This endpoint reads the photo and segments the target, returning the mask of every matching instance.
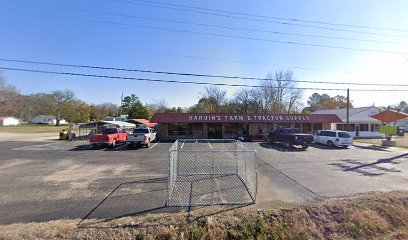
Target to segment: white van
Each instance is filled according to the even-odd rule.
[[[339,147],[343,147],[347,148],[349,146],[353,144],[353,138],[349,133],[344,131],[330,130],[318,130],[314,135],[314,139],[316,143],[318,143],[326,145],[330,147],[335,147],[333,146]]]

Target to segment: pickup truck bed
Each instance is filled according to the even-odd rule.
[[[121,143],[126,142],[127,138],[127,133],[120,130],[121,129],[115,128],[105,128],[102,134],[95,134],[90,137],[90,142],[93,148],[95,149],[102,145],[106,146],[115,147],[117,143]]]
[[[269,140],[272,144],[273,143],[277,142],[282,144],[286,147],[289,148],[295,145],[299,145],[300,146],[304,149],[306,149],[313,143],[314,139],[313,135],[309,134],[304,134],[300,133],[300,130],[295,128],[279,128],[273,132],[272,131],[269,135]]]
[[[129,134],[126,142],[132,147],[138,145],[142,145],[148,148],[150,147],[150,143],[156,141],[156,132],[154,132],[154,130],[150,128],[136,128],[133,132],[132,134]]]

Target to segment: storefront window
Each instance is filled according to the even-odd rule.
[[[316,132],[318,130],[322,130],[323,128],[323,124],[321,123],[313,123],[313,131]]]
[[[190,123],[172,123],[168,124],[168,135],[192,135],[192,124]]]
[[[312,133],[312,128],[311,130],[312,124],[310,123],[303,123],[302,126],[302,133]]]
[[[193,124],[192,125],[192,134],[195,135],[203,135],[203,124],[201,123],[195,123]]]
[[[294,124],[294,128],[302,129],[301,128],[301,123],[298,123],[298,122]]]
[[[243,124],[241,123],[226,123],[225,126],[225,134],[232,135],[242,135],[243,131]]]
[[[368,124],[359,124],[360,130],[361,131],[368,131],[369,129]]]

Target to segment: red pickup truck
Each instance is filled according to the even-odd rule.
[[[93,149],[97,149],[99,145],[107,145],[111,147],[115,147],[117,143],[122,143],[126,142],[127,138],[127,133],[118,128],[105,128],[102,134],[95,134],[90,137],[90,144],[91,142]]]

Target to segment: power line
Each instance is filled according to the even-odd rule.
[[[202,14],[217,16],[229,18],[239,19],[246,20],[261,22],[266,22],[283,25],[288,25],[300,27],[320,29],[335,31],[355,33],[362,34],[382,36],[396,37],[401,38],[408,38],[408,35],[398,35],[379,33],[373,32],[361,31],[345,29],[329,27],[309,25],[296,23],[286,22],[275,21],[271,20],[251,18],[248,17],[234,16],[222,14],[211,12],[207,12],[191,9],[186,9],[168,6],[149,4],[148,3],[134,2],[122,0],[109,0],[111,1],[125,3],[135,4],[152,7],[169,9],[188,12],[192,12]]]
[[[38,61],[20,60],[16,59],[0,58],[0,61],[21,63],[36,64],[42,65],[61,66],[66,67],[85,68],[105,70],[124,71],[128,72],[132,72],[151,73],[157,74],[176,75],[181,76],[204,77],[217,78],[230,79],[253,80],[270,81],[293,82],[307,83],[324,84],[348,85],[371,86],[399,86],[408,87],[408,84],[392,84],[370,83],[342,82],[318,81],[304,80],[282,79],[265,78],[249,77],[237,76],[217,75],[207,74],[191,73],[187,73],[164,71],[145,70],[139,69],[122,68],[101,66],[83,65],[73,64],[55,63]]]
[[[335,49],[355,51],[369,52],[380,53],[394,54],[403,55],[408,55],[408,53],[404,52],[393,51],[372,49],[358,48],[340,46],[309,43],[302,42],[286,41],[277,40],[251,37],[232,35],[214,33],[193,31],[180,29],[160,27],[154,26],[140,25],[123,23],[115,22],[100,20],[94,20],[78,18],[71,18],[76,20],[83,21],[108,24],[124,26],[131,27],[136,27],[140,28],[174,32],[189,33],[199,35],[203,35],[219,37],[235,39],[253,40],[254,41],[270,42],[282,44],[297,45],[301,46],[318,47],[322,48]]]
[[[88,45],[92,47],[104,49],[122,51],[131,52],[135,52],[147,54],[153,54],[167,56],[171,56],[178,57],[195,59],[202,60],[214,61],[227,62],[242,64],[246,64],[266,66],[271,66],[283,68],[290,68],[302,70],[317,71],[336,73],[348,74],[359,75],[372,75],[374,74],[364,73],[360,74],[346,71],[329,69],[310,67],[294,66],[274,64],[265,63],[239,60],[226,59],[222,58],[212,57],[208,57],[193,55],[187,55],[174,53],[154,51],[123,48],[122,48],[98,45]]]
[[[352,38],[332,36],[321,35],[305,34],[268,30],[249,28],[236,27],[221,25],[210,24],[193,22],[159,18],[146,17],[131,15],[115,13],[107,12],[95,11],[85,10],[81,10],[81,11],[100,14],[104,15],[121,17],[137,19],[151,20],[153,21],[168,22],[180,24],[187,24],[197,26],[211,27],[221,29],[235,30],[255,32],[272,34],[277,35],[282,35],[302,37],[306,37],[328,39],[345,40],[349,41],[368,42],[380,43],[393,44],[397,44],[402,45],[407,43],[401,42],[389,41],[369,39],[356,38]]]
[[[268,15],[264,15],[252,14],[242,12],[238,12],[223,10],[207,8],[180,4],[160,2],[155,1],[139,0],[134,0],[132,1],[150,3],[164,5],[168,5],[181,7],[194,9],[198,9],[218,12],[230,14],[248,16],[253,17],[266,18],[280,20],[290,21],[297,22],[301,22],[317,24],[333,26],[339,26],[355,28],[360,28],[378,30],[383,30],[401,32],[408,32],[408,30],[404,29],[400,29],[387,27],[376,27],[364,25],[337,23],[323,21],[303,20],[305,19],[289,18],[277,17]]]
[[[29,69],[18,68],[0,67],[0,69],[7,70],[25,72],[40,73],[62,75],[79,76],[84,77],[105,78],[112,79],[131,80],[136,81],[159,82],[171,83],[186,84],[205,85],[218,86],[241,87],[261,88],[265,87],[270,88],[279,89],[278,87],[268,86],[255,85],[237,84],[215,83],[203,82],[187,81],[169,80],[158,79],[142,78],[128,77],[105,75],[89,74],[81,73],[65,72],[49,71]],[[408,89],[349,89],[353,91],[368,92],[404,92],[408,91]],[[312,90],[335,91],[343,91],[347,89],[331,88],[322,88],[300,87],[288,87],[287,89]]]

